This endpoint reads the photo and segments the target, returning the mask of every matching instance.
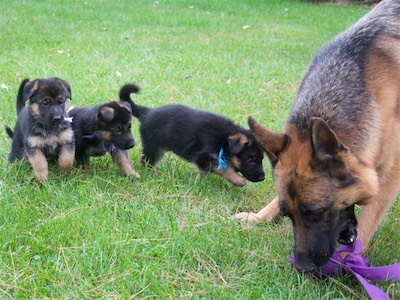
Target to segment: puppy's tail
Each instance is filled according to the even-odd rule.
[[[8,136],[12,139],[14,134],[13,131],[10,127],[6,126],[5,129]]]
[[[19,114],[24,107],[25,105],[24,92],[25,85],[29,82],[29,79],[24,79],[21,83],[21,84],[19,88],[16,101],[16,105],[17,115],[19,115]]]
[[[136,93],[137,95],[140,91],[139,87],[133,84],[126,84],[120,89],[119,96],[120,100],[123,101],[130,103],[132,111],[132,115],[137,118],[139,118],[149,110],[149,108],[143,106],[137,105],[133,102],[130,96],[131,93]]]

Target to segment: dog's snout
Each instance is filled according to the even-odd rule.
[[[133,138],[132,140],[128,142],[128,146],[129,148],[133,148],[135,145],[135,141]]]

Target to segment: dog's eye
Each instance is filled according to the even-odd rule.
[[[62,98],[58,98],[58,100],[57,100],[59,104],[61,104],[65,103],[66,100]]]
[[[285,201],[279,201],[279,205],[280,215],[284,216],[288,215],[288,211],[286,206],[284,202]]]
[[[48,99],[44,99],[41,103],[42,106],[48,106],[50,102],[50,100]]]
[[[253,156],[247,159],[248,164],[249,163],[253,163],[256,162],[256,158],[257,157]]]
[[[116,128],[115,131],[117,134],[121,134],[123,132],[123,128],[124,127],[120,126]]]

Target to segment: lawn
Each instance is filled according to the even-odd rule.
[[[26,162],[6,163],[11,142],[4,130],[0,135],[0,299],[54,298],[83,299],[182,299],[364,299],[366,294],[354,279],[349,276],[321,281],[299,274],[289,266],[288,257],[292,250],[293,239],[290,221],[284,218],[272,224],[254,225],[238,223],[230,217],[237,211],[257,211],[275,196],[269,162],[265,159],[266,179],[263,183],[249,183],[243,188],[234,187],[219,177],[210,175],[200,178],[193,166],[169,153],[161,161],[155,174],[140,165],[140,136],[136,119],[133,124],[133,133],[139,143],[130,151],[134,169],[142,175],[140,180],[121,177],[109,156],[91,159],[91,168],[74,168],[70,174],[63,176],[55,165],[50,168],[50,179],[43,186],[34,182],[32,170]],[[368,11],[368,7],[356,6],[316,5],[304,2],[276,0],[146,1],[109,0],[87,1],[22,1],[2,0],[0,4],[0,118],[2,127],[16,124],[15,95],[22,79],[58,76],[68,81],[72,88],[71,106],[92,105],[117,99],[119,88],[127,82],[136,82],[141,88],[141,94],[133,97],[137,103],[149,106],[179,103],[225,115],[245,127],[248,114],[274,130],[281,130],[294,99],[298,85],[309,62],[318,48]],[[375,266],[399,262],[399,229],[400,207],[400,202],[393,208],[374,238],[369,256]],[[400,284],[378,283],[394,299],[400,297]]]

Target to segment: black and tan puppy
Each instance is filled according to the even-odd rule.
[[[77,107],[70,110],[69,114],[73,118],[72,125],[75,134],[76,148],[75,156],[77,164],[89,165],[91,156],[101,156],[109,152],[112,157],[114,162],[118,165],[121,172],[124,176],[132,176],[137,178],[141,177],[132,168],[130,159],[127,150],[135,146],[135,141],[131,132],[131,122],[132,118],[130,105],[125,102],[118,102],[115,101],[91,107]]]
[[[247,179],[254,182],[262,181],[265,176],[262,164],[263,156],[263,151],[261,147],[255,140],[250,130],[243,129],[225,117],[204,111],[194,109],[181,105],[168,105],[157,108],[150,108],[133,104],[129,94],[139,92],[138,87],[132,84],[127,84],[120,89],[120,99],[131,104],[133,115],[141,121],[140,130],[143,147],[143,153],[142,162],[154,166],[161,158],[165,151],[171,151],[197,166],[201,174],[212,172],[223,177],[233,184],[239,186],[244,186],[247,181],[237,173],[239,172]]]
[[[276,185],[277,197],[258,213],[241,213],[236,215],[237,219],[250,221],[271,220],[281,214],[289,217],[293,222],[295,266],[300,272],[310,272],[327,263],[334,252],[337,241],[349,245],[357,238],[361,240],[363,252],[367,250],[374,233],[397,197],[400,187],[400,6],[399,0],[383,0],[354,25],[336,37],[322,48],[312,61],[299,87],[298,95],[282,133],[274,132],[250,118],[249,125],[256,138],[264,147],[273,167],[273,174]],[[355,205],[363,206],[357,220],[354,213]]]
[[[74,137],[69,119],[67,115],[67,100],[71,98],[71,90],[69,84],[65,81],[55,77],[51,78],[36,79],[31,81],[28,79],[23,80],[19,89],[16,101],[16,108],[18,117],[14,132],[8,127],[5,128],[9,136],[13,139],[12,144],[12,148],[8,158],[10,163],[17,159],[21,159],[27,157],[33,169],[36,180],[42,182],[48,178],[48,164],[47,159],[58,159],[59,168],[64,172],[68,172],[72,168],[74,160]],[[25,108],[25,102],[29,99],[29,105]]]

